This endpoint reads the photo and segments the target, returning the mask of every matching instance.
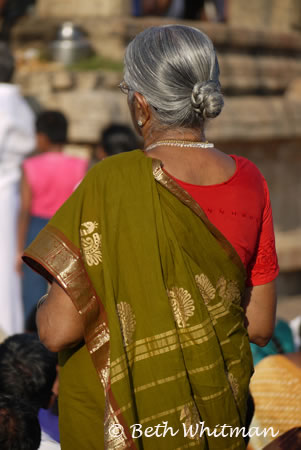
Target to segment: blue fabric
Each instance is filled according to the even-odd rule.
[[[35,307],[38,301],[47,291],[47,281],[43,277],[39,275],[31,269],[27,265],[23,264],[22,290],[22,294],[24,307],[25,320],[27,320],[30,314]],[[31,243],[42,229],[48,223],[48,219],[32,216],[29,224],[26,242],[26,248]]]
[[[141,6],[141,0],[133,0],[133,15],[136,16],[140,16],[142,15]]]
[[[41,409],[40,408],[38,416],[41,428],[45,432],[53,439],[57,442],[60,442],[59,430],[58,417],[49,410]]]

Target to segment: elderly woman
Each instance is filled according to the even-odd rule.
[[[213,45],[206,35],[196,29],[184,26],[167,26],[147,29],[132,41],[126,50],[124,80],[120,86],[127,97],[134,125],[144,139],[144,151],[139,150],[108,158],[93,168],[70,199],[66,202],[25,253],[25,261],[53,283],[47,299],[39,306],[37,317],[40,338],[49,349],[60,352],[60,414],[62,449],[102,449],[241,449],[245,448],[243,435],[232,429],[245,426],[249,381],[253,370],[249,340],[263,346],[268,342],[274,326],[275,304],[274,280],[278,272],[269,195],[265,181],[256,167],[243,157],[225,155],[205,140],[204,125],[207,119],[216,117],[222,111],[223,99],[220,89],[218,63]]]

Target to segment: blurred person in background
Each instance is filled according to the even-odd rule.
[[[121,124],[116,123],[112,123],[101,131],[98,143],[94,152],[90,165],[91,166],[107,157],[116,155],[120,153],[127,152],[139,148],[139,140],[137,136],[133,130],[129,126]]]
[[[34,114],[22,96],[17,86],[12,84],[12,79],[14,71],[14,60],[10,51],[5,43],[0,42],[0,205],[1,209],[0,218],[0,246],[1,250],[0,267],[0,326],[6,334],[23,331],[23,311],[21,295],[21,281],[15,267],[15,257],[17,249],[17,218],[19,203],[19,185],[21,177],[21,165],[24,158],[32,152],[35,146],[34,123]]]
[[[187,20],[201,20],[202,15],[204,10],[205,0],[184,0],[184,9],[183,18]]]
[[[17,398],[11,395],[4,394],[0,392],[0,446],[1,450],[37,450],[40,448],[41,438],[41,429],[36,415],[29,405],[23,402],[23,398]]]
[[[2,19],[2,23],[0,31],[0,40],[9,41],[12,27],[16,24],[19,19],[26,14],[30,6],[34,5],[36,0],[0,0],[0,16]]]
[[[195,447],[207,449],[246,449],[243,436],[204,436],[193,441],[182,434],[147,437],[142,433],[139,440],[133,440],[131,425],[143,423],[143,429],[167,422],[175,431],[204,422],[209,429],[226,423],[239,428],[246,426],[247,406],[253,364],[249,341],[265,346],[273,334],[276,305],[275,280],[279,271],[276,253],[271,206],[266,181],[254,164],[243,157],[225,154],[205,139],[205,124],[220,114],[224,103],[220,85],[218,60],[211,40],[199,30],[181,24],[148,28],[134,38],[126,49],[124,78],[119,87],[126,96],[134,127],[143,138],[143,149],[106,158],[91,169],[79,187],[24,253],[24,261],[53,283],[50,291],[37,310],[37,323],[41,341],[53,351],[60,351],[60,431],[64,450],[118,448],[169,449]]]
[[[32,309],[36,307],[37,302],[47,291],[47,282],[28,268],[22,265],[21,256],[25,246],[29,245],[54,214],[73,192],[74,188],[83,177],[87,169],[88,161],[84,159],[68,155],[63,152],[67,140],[68,124],[66,117],[60,111],[45,111],[40,113],[36,121],[36,146],[40,154],[29,158],[24,161],[21,183],[21,200],[18,225],[18,237],[17,268],[22,275],[22,286],[25,320],[29,319]]]
[[[215,6],[216,12],[216,21],[221,22],[226,22],[227,20],[227,11],[228,1],[230,0],[212,0]]]
[[[204,10],[206,0],[184,0],[184,7],[183,18],[187,20],[206,20],[206,16]],[[214,4],[216,13],[216,21],[220,22],[224,22],[226,19],[226,0],[209,0]]]
[[[150,0],[133,0],[133,4],[134,14],[135,16],[154,15],[162,15],[166,13],[173,0],[156,0],[158,1]]]
[[[134,0],[134,16],[153,15],[157,15],[182,18],[186,20],[207,20],[204,10],[205,4],[205,0],[161,0],[157,1],[151,0]],[[226,20],[226,0],[209,0],[214,4],[216,12],[216,21],[223,22]]]
[[[51,352],[45,348],[36,335],[30,334],[18,334],[8,337],[0,346],[0,394],[8,395],[14,398],[16,402],[21,401],[39,418],[42,431],[42,441],[52,444],[51,448],[59,448],[58,417],[45,411],[52,406],[58,393],[57,368],[57,355]]]
[[[157,1],[151,0],[134,0],[134,16],[147,16],[151,15],[156,16],[164,16],[173,17],[184,18],[184,13],[186,5],[184,0],[161,0]]]

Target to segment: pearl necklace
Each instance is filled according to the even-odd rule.
[[[213,148],[214,144],[207,141],[205,142],[188,141],[182,140],[184,141],[176,140],[162,140],[148,146],[145,150],[145,151],[149,151],[157,147],[162,146],[171,146],[183,148]]]

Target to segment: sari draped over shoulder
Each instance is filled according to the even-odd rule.
[[[142,151],[138,150],[106,159],[91,170],[78,188],[25,252],[24,260],[51,281],[55,279],[70,297],[82,318],[85,332],[85,346],[61,353],[60,415],[62,448],[101,449],[239,449],[245,448],[242,432],[230,435],[230,428],[244,428],[249,382],[253,367],[241,301],[245,286],[245,271],[240,259],[231,245],[209,221],[197,203],[181,188],[163,172],[160,162],[146,157]],[[81,365],[81,352],[85,361]],[[77,387],[73,377],[78,377]]]

